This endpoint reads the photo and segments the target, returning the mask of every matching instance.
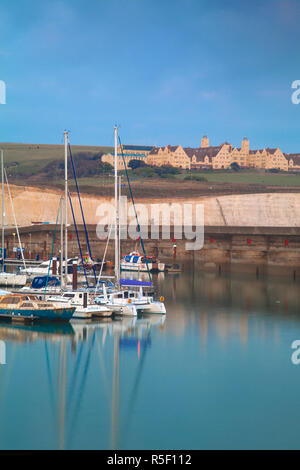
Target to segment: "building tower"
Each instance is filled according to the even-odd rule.
[[[201,140],[201,146],[202,148],[206,148],[209,147],[209,140],[207,136],[205,134]]]
[[[241,149],[243,154],[247,154],[248,156],[249,152],[249,139],[248,141],[247,137],[244,137],[241,145]]]

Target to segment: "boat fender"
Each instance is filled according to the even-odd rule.
[[[164,300],[164,296],[161,296],[160,299],[161,302],[164,302],[165,298]]]
[[[130,304],[132,303],[132,299],[129,298],[128,301],[129,305]]]

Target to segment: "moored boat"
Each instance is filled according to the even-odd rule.
[[[22,287],[26,285],[27,279],[26,275],[12,273],[8,273],[3,271],[4,272],[0,272],[0,286],[15,287]]]
[[[144,313],[164,315],[166,314],[166,310],[163,297],[155,301],[152,293],[146,293],[144,290],[148,288],[152,288],[152,282],[148,282],[135,280],[120,279],[120,285],[121,289],[109,294],[105,293],[94,300],[101,305],[105,305],[109,308],[116,314],[135,316],[139,313]]]
[[[179,273],[183,270],[182,269],[180,265],[175,263],[175,264],[170,265],[166,265],[166,271],[169,273]]]
[[[139,252],[135,251],[128,254],[124,256],[120,263],[120,269],[124,271],[136,271],[143,272],[152,271],[160,272],[165,270],[165,264],[160,262],[153,256],[142,256]]]
[[[44,320],[67,321],[71,319],[75,311],[75,307],[65,306],[57,306],[52,303],[39,300],[35,295],[21,294],[9,294],[0,297],[0,319],[7,319],[24,321],[25,320]]]
[[[66,291],[68,292],[63,292],[59,295],[50,296],[47,300],[53,303],[58,306],[68,305],[76,309],[73,316],[73,319],[86,319],[96,317],[101,318],[106,317],[110,317],[112,314],[112,309],[105,305],[100,305],[95,303],[91,294],[85,291]]]
[[[48,293],[49,292],[60,292],[61,288],[61,283],[59,279],[57,277],[53,276],[48,276],[44,275],[46,276],[35,276],[32,281],[31,284],[25,286],[20,289],[20,292],[35,293],[40,293],[46,289]]]

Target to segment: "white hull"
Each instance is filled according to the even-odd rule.
[[[136,317],[137,315],[137,310],[135,306],[136,305],[129,304],[125,305],[127,304],[122,305],[110,304],[109,303],[105,305],[110,309],[111,309],[114,314],[119,315],[132,317]]]
[[[22,275],[7,273],[0,273],[0,286],[20,287],[22,287],[26,285],[27,279],[26,275]]]
[[[147,270],[147,265],[144,263],[139,264],[139,263],[124,262],[122,261],[120,265],[121,270],[124,271],[142,272],[146,272],[151,271],[154,269],[152,263],[148,263],[148,268]],[[157,268],[158,272],[163,272],[165,269],[165,264],[163,263],[158,263]]]
[[[89,312],[81,311],[76,308],[76,309],[74,313],[72,318],[77,320],[80,319],[90,319],[92,318],[92,314]]]
[[[86,307],[81,306],[77,306],[71,303],[68,304],[71,307],[75,307],[75,311],[72,318],[75,319],[90,319],[94,317],[108,317],[112,315],[112,310],[104,306],[93,305],[89,305]],[[66,303],[64,302],[55,302],[55,305],[58,306],[62,307],[66,305]]]
[[[60,305],[62,306],[67,304],[71,307],[75,307],[75,311],[73,315],[73,319],[87,319],[95,317],[110,317],[112,314],[112,310],[108,306],[104,305],[100,305],[93,303],[88,303],[86,307],[83,304],[83,298],[78,296],[82,296],[82,292],[72,292],[59,296],[49,296],[48,298],[51,302],[55,302],[56,305]],[[67,295],[73,295],[73,297],[67,297]]]
[[[152,263],[148,263],[148,268],[147,270],[147,265],[143,263],[139,264],[140,263],[122,262],[121,261],[120,266],[121,270],[124,271],[144,272],[147,272],[149,268],[150,272],[152,269]]]
[[[166,309],[164,303],[159,301],[152,301],[152,302],[146,305],[139,309],[140,310],[144,313],[154,314],[165,315],[166,313]]]
[[[132,302],[128,302],[128,299],[121,299],[116,298],[112,301],[105,302],[105,303],[101,305],[106,305],[110,309],[116,314],[124,316],[137,316],[138,313],[144,313],[165,315],[166,311],[164,303],[160,301],[155,301],[150,298],[143,297],[141,298],[129,299]]]

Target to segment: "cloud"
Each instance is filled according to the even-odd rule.
[[[200,91],[199,97],[205,100],[209,101],[214,99],[215,97],[216,99],[217,93],[214,91],[202,91],[201,93]]]

